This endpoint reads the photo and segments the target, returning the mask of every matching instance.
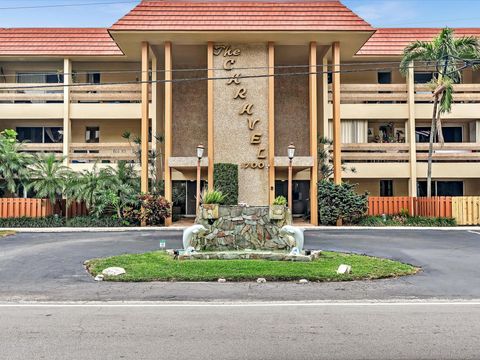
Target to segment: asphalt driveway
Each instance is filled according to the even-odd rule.
[[[167,248],[178,248],[181,244],[181,232],[175,231],[60,233],[23,233],[0,239],[0,301],[72,301],[141,300],[145,301],[164,300],[213,300],[268,300],[272,301],[305,300],[423,299],[428,298],[455,299],[480,299],[480,234],[468,231],[417,230],[369,230],[365,229],[351,230],[330,229],[332,230],[306,232],[306,248],[362,253],[389,258],[421,266],[424,270],[418,275],[393,279],[355,282],[298,284],[294,283],[269,283],[263,284],[247,283],[125,283],[95,282],[85,270],[83,264],[86,259],[130,253],[138,253],[158,249],[160,240],[167,240]]]

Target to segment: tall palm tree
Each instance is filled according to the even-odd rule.
[[[28,166],[31,162],[32,158],[30,154],[22,152],[23,146],[24,143],[20,142],[16,139],[17,133],[13,130],[6,130],[0,133],[0,177],[3,181],[6,189],[9,193],[15,194],[18,188],[19,183],[23,183],[28,177]]]
[[[66,191],[66,195],[70,202],[75,201],[84,202],[88,210],[93,209],[98,191],[103,188],[107,187],[110,180],[110,175],[106,170],[97,168],[96,162],[91,170],[85,170],[80,174],[72,172],[67,182]]]
[[[433,145],[436,134],[441,145],[444,141],[442,132],[441,115],[451,112],[453,96],[453,84],[460,83],[462,76],[461,71],[465,66],[459,65],[459,62],[463,65],[470,60],[477,60],[480,55],[480,43],[479,39],[471,36],[466,36],[458,38],[454,38],[454,30],[446,28],[441,30],[438,36],[431,41],[417,41],[410,44],[404,49],[403,57],[400,64],[400,70],[403,75],[407,75],[409,68],[416,61],[424,62],[428,65],[435,67],[435,75],[431,83],[434,101],[429,144],[427,176],[427,196],[431,198],[431,188]],[[470,65],[474,68],[478,66],[474,63]]]
[[[66,185],[71,173],[71,170],[63,164],[63,159],[58,159],[55,154],[44,154],[36,156],[36,160],[29,170],[29,174],[30,180],[25,188],[34,190],[37,198],[48,198],[53,205],[56,201],[56,199],[64,193]]]

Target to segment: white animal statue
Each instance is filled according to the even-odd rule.
[[[295,246],[301,254],[302,250],[303,252],[304,240],[304,229],[290,225],[284,225],[280,230],[280,235],[283,236],[293,237],[295,241]]]
[[[204,235],[207,231],[207,230],[204,226],[199,224],[195,224],[195,225],[189,227],[183,231],[183,238],[182,236],[183,243],[183,247],[185,250],[192,246],[191,241],[193,236],[196,235]]]

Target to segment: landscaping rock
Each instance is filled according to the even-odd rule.
[[[298,283],[301,284],[305,284],[309,282],[307,279],[300,279]]]
[[[218,283],[226,283],[227,281],[227,280],[223,278],[219,278],[218,281]]]
[[[96,281],[103,281],[104,279],[104,275],[100,274],[98,275],[93,279]]]
[[[337,274],[350,274],[351,270],[351,266],[343,264],[341,264],[337,270]]]
[[[104,269],[102,272],[103,275],[110,276],[118,276],[126,273],[125,269],[120,267],[111,267]]]
[[[268,281],[264,278],[259,278],[255,281],[258,283],[265,283]]]

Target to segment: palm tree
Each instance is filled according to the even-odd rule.
[[[440,32],[438,36],[431,41],[417,41],[410,44],[404,49],[403,56],[400,65],[400,70],[403,75],[406,76],[410,67],[416,61],[424,62],[430,66],[434,65],[436,74],[431,83],[434,101],[429,144],[427,176],[427,196],[431,198],[431,184],[433,145],[436,134],[442,146],[444,141],[442,132],[441,115],[451,112],[453,96],[453,84],[461,82],[462,75],[461,70],[466,66],[460,67],[459,61],[464,64],[471,60],[475,60],[479,58],[480,52],[480,44],[479,39],[471,36],[466,36],[459,38],[454,38],[454,30],[446,28]],[[473,69],[479,66],[474,63],[470,63]]]
[[[35,191],[37,198],[48,198],[53,205],[56,201],[57,197],[63,195],[66,185],[71,173],[71,170],[63,164],[63,158],[59,160],[55,154],[43,154],[37,156],[36,160],[29,170],[29,175],[30,179],[26,185],[27,190],[32,189]]]
[[[28,178],[28,166],[31,162],[32,158],[30,154],[22,152],[24,142],[18,142],[17,138],[17,133],[13,130],[6,130],[0,133],[0,177],[5,184],[5,187],[8,192],[15,194],[18,188],[19,182],[22,183]]]

